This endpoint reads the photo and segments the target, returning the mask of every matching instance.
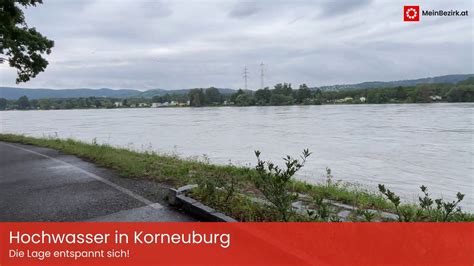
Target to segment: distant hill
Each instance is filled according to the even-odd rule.
[[[155,96],[162,96],[166,94],[188,94],[191,89],[168,90],[162,89],[154,89],[152,90],[148,90],[139,94],[138,97],[149,98],[151,98]],[[236,90],[225,88],[218,88],[219,92],[223,94],[232,94],[236,92]]]
[[[154,96],[161,96],[167,94],[187,94],[191,89],[168,90],[164,89],[154,89],[145,91],[141,91],[132,89],[111,89],[107,88],[97,89],[82,88],[78,89],[38,89],[33,89],[6,87],[0,87],[0,97],[13,100],[25,95],[30,99],[53,98],[97,97],[124,98],[136,97],[151,98]],[[313,87],[314,90],[319,89],[326,91],[333,91],[389,87],[406,86],[413,86],[419,84],[443,83],[454,84],[474,76],[474,74],[462,74],[458,75],[449,75],[409,80],[404,80],[384,82],[377,81],[354,84],[335,85],[329,86]],[[222,94],[231,94],[236,92],[237,90],[226,88],[218,88]]]
[[[189,92],[189,89],[182,89],[170,91],[171,90],[159,89],[151,89],[153,90],[149,90],[139,93],[141,94],[136,95],[136,97],[151,98],[155,96],[162,96],[168,93],[171,94],[184,94]]]
[[[311,89],[319,89],[323,91],[330,91],[353,90],[357,89],[380,88],[392,87],[405,86],[414,86],[420,84],[446,83],[450,84],[454,84],[458,82],[462,81],[474,76],[474,74],[460,74],[456,75],[448,75],[432,77],[424,78],[409,80],[404,80],[384,82],[378,81],[358,83],[359,84],[350,84],[336,85],[316,87]]]
[[[36,89],[5,87],[0,87],[0,97],[13,100],[25,95],[30,99],[55,98],[65,98],[88,97],[99,97],[122,98],[138,97],[151,98],[154,96],[161,96],[167,94],[187,94],[191,89],[170,90],[160,89],[154,89],[142,92],[138,90],[117,89],[119,90],[105,88],[99,89],[47,89],[40,88]],[[224,94],[230,94],[236,92],[236,90],[224,88],[219,88],[219,91]]]
[[[4,87],[0,87],[0,97],[8,99],[17,99],[25,94],[29,99],[54,98],[64,98],[87,97],[104,97],[121,98],[125,98],[137,95],[141,93],[140,91],[136,90],[128,90],[124,89],[120,90],[116,90],[104,88],[100,89],[62,89],[58,90],[48,89],[30,89],[22,88]]]

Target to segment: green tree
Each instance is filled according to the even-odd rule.
[[[273,93],[270,100],[270,104],[273,105],[289,105],[293,104],[293,97],[289,96],[286,96],[282,94],[277,94]]]
[[[190,105],[196,107],[204,106],[206,103],[205,95],[202,89],[191,89],[188,95],[189,97]]]
[[[287,96],[292,96],[293,92],[292,88],[290,83],[282,83],[284,84],[278,83],[280,84],[276,84],[272,93],[275,94],[281,94]]]
[[[52,101],[49,99],[40,99],[38,103],[38,104],[40,108],[40,109],[47,110],[51,109],[53,105]]]
[[[205,95],[207,102],[215,104],[218,104],[222,102],[222,96],[218,89],[213,87],[212,87],[205,89]]]
[[[427,103],[432,102],[432,99],[429,97],[433,94],[433,90],[431,87],[427,86],[422,86],[416,89],[416,101],[419,102]]]
[[[296,102],[298,103],[302,103],[307,99],[311,98],[311,91],[307,86],[306,84],[301,84],[297,92],[296,93]]]
[[[39,101],[36,99],[34,99],[30,101],[30,108],[33,109],[37,109],[39,106]]]
[[[171,102],[172,98],[171,100],[171,95],[168,93],[166,93],[166,94],[162,96],[163,102]]]
[[[231,95],[230,100],[233,102],[235,102],[238,96],[241,95],[245,94],[245,92],[241,89],[240,88],[237,92]]]
[[[406,91],[403,87],[400,86],[396,88],[395,97],[399,100],[407,100],[405,99],[409,96],[408,95]]]
[[[367,95],[367,99],[368,103],[379,104],[383,103],[387,103],[389,100],[389,99],[385,93],[383,92],[385,91],[374,90],[370,90]]]
[[[114,103],[109,99],[107,98],[102,101],[102,106],[103,106],[108,109],[113,108],[115,107]]]
[[[321,90],[319,89],[318,88],[314,94],[314,99],[315,97],[313,104],[317,104],[319,105],[323,103],[324,101],[325,103],[325,99]]]
[[[163,97],[159,96],[153,96],[152,98],[152,102],[157,103],[162,103],[164,102]]]
[[[25,82],[35,77],[39,73],[45,70],[49,62],[41,56],[51,53],[51,49],[54,45],[54,42],[48,39],[40,33],[34,28],[29,28],[25,20],[24,14],[20,6],[26,7],[35,6],[42,3],[42,0],[2,0],[0,3],[0,36],[2,36],[0,46],[0,52],[7,57],[1,57],[2,60],[8,60],[10,67],[17,68],[17,74],[16,83]]]
[[[92,100],[93,100],[94,104],[96,107],[97,108],[101,108],[102,106],[102,102],[98,99],[94,97]]]
[[[447,94],[447,98],[449,102],[474,102],[474,85],[463,85],[465,86],[461,86],[455,87],[449,90]]]
[[[30,107],[30,103],[28,97],[26,96],[22,96],[18,99],[17,103],[18,107],[18,109],[23,110],[28,109]]]
[[[268,88],[263,88],[265,89],[260,89],[255,92],[255,99],[258,105],[266,105],[270,103],[270,101],[272,93]]]
[[[252,95],[244,93],[245,94],[242,94],[238,95],[235,101],[235,104],[241,106],[247,106],[254,105],[255,103],[255,101]]]
[[[128,107],[129,105],[128,100],[127,99],[123,99],[122,102],[122,106],[124,107]]]
[[[0,110],[5,110],[7,106],[7,99],[3,98],[0,98]]]
[[[291,84],[287,83],[283,83],[283,84],[280,83],[275,85],[274,89],[272,90],[272,94],[270,100],[270,104],[273,105],[288,105],[293,104],[294,100],[293,95],[293,91],[291,87]]]

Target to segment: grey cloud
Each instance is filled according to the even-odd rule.
[[[246,65],[250,72],[250,88],[259,88],[259,64],[263,61],[266,66],[266,85],[289,81],[296,86],[302,82],[312,86],[359,82],[371,80],[394,80],[457,73],[468,73],[474,71],[472,67],[473,58],[472,19],[464,17],[425,18],[418,24],[404,23],[401,18],[402,3],[395,1],[309,1],[304,0],[288,1],[229,2],[223,1],[171,1],[125,0],[115,1],[112,5],[110,0],[78,1],[48,0],[44,4],[26,11],[27,22],[55,41],[53,52],[48,58],[50,63],[47,69],[22,87],[50,87],[54,88],[101,87],[146,89],[159,88],[175,89],[212,86],[238,88],[243,86],[242,69]],[[433,0],[425,4],[427,9],[447,8],[454,9],[472,9],[468,3],[457,1],[448,3],[443,0]],[[15,86],[15,71],[4,64],[0,66],[0,86]],[[326,14],[315,18],[316,14]]]
[[[146,2],[140,3],[142,12],[143,15],[149,17],[164,18],[172,15],[173,14],[173,10],[165,3],[160,1],[148,1]]]
[[[332,17],[340,15],[349,13],[355,10],[357,10],[368,6],[374,1],[372,0],[358,0],[342,1],[324,0],[326,1],[322,1],[320,7],[321,7],[321,11],[320,16],[325,17]]]
[[[238,2],[234,5],[229,13],[229,16],[236,18],[242,18],[250,16],[255,14],[259,12],[260,8],[257,2],[253,1],[245,1],[243,2]]]

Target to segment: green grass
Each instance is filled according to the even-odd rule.
[[[131,150],[93,143],[87,143],[71,139],[63,140],[55,138],[36,138],[19,135],[5,134],[0,134],[0,141],[13,142],[51,148],[69,154],[75,155],[81,158],[101,166],[107,167],[115,170],[121,175],[125,177],[138,178],[150,178],[177,187],[184,185],[206,176],[231,175],[243,178],[248,175],[249,169],[230,166],[218,166],[196,161],[179,159],[177,156],[160,155],[152,152],[140,152]]]
[[[151,152],[141,152],[95,143],[97,142],[87,143],[70,139],[64,140],[56,138],[38,138],[9,134],[0,134],[0,141],[13,142],[51,148],[69,154],[74,155],[101,166],[113,169],[123,176],[131,178],[145,178],[152,179],[170,186],[177,187],[188,184],[196,183],[203,187],[208,183],[212,187],[221,187],[226,188],[227,184],[235,183],[235,189],[239,195],[250,195],[254,197],[263,197],[253,184],[252,180],[256,174],[255,170],[243,167],[215,165],[195,160],[183,159],[170,155],[164,155]],[[351,185],[319,184],[311,184],[301,181],[293,180],[291,187],[292,191],[316,197],[321,197],[360,207],[394,212],[394,206],[379,193]],[[216,193],[201,189],[193,192],[193,196],[214,208],[242,221],[272,221],[275,213],[269,208],[250,201],[246,196],[234,196],[227,199],[221,190]],[[404,204],[405,208],[416,208],[411,205]],[[468,214],[468,218],[472,219],[472,215]]]
[[[363,208],[370,208],[380,210],[393,211],[394,209],[391,203],[386,200],[381,194],[350,184],[341,185],[315,184],[317,185],[295,180],[293,186],[294,191],[307,194],[314,197],[320,197]]]

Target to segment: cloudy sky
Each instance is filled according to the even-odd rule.
[[[260,62],[265,63],[265,85],[273,85],[279,82],[304,83],[315,86],[379,80],[384,81],[416,78],[459,73],[473,73],[473,20],[474,12],[471,0],[461,1],[431,0],[421,1],[413,0],[408,4],[419,4],[421,9],[468,10],[470,17],[422,17],[419,23],[403,23],[402,10],[407,1],[380,0],[322,1],[217,1],[105,0],[44,0],[45,4],[26,10],[27,23],[55,41],[53,52],[48,58],[50,64],[44,73],[26,84],[15,85],[16,71],[0,64],[0,86],[63,88],[89,87],[130,88],[143,90],[156,88],[175,89],[211,86],[233,88],[243,87],[242,69],[247,66],[249,74],[249,88],[260,88]]]

